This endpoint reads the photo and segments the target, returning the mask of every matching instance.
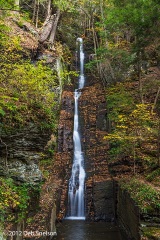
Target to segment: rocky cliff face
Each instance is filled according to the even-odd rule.
[[[32,219],[32,221],[26,225],[25,229],[26,233],[31,231],[35,233],[35,237],[38,238],[37,232],[50,232],[54,235],[56,231],[55,226],[56,217],[56,213],[58,213],[57,218],[62,219],[65,214],[66,210],[67,202],[66,195],[67,197],[67,190],[69,177],[69,173],[71,169],[72,156],[73,144],[72,136],[73,128],[73,107],[74,105],[73,92],[71,88],[67,88],[63,91],[62,98],[62,104],[60,114],[59,124],[58,127],[57,152],[54,156],[54,158],[47,168],[49,175],[43,185],[41,191],[40,197],[38,202],[39,206],[39,211],[35,211],[34,207],[35,203],[34,201],[28,214],[28,218]],[[44,239],[49,239],[50,236],[45,236]]]
[[[114,220],[114,193],[113,182],[108,170],[107,159],[107,153],[108,145],[103,138],[106,133],[106,107],[105,94],[101,85],[102,84],[92,80],[91,78],[87,84],[91,86],[86,87],[82,90],[82,94],[79,101],[80,120],[82,139],[82,146],[85,156],[85,169],[87,175],[85,184],[86,190],[85,198],[86,212],[86,216],[88,220],[93,220],[100,221],[98,220],[110,221]],[[74,109],[73,88],[68,91],[64,91],[62,98],[62,109],[60,113],[58,151],[55,166],[55,170],[61,180],[61,183],[58,190],[57,187],[58,205],[57,203],[59,213],[58,218],[62,219],[67,212],[67,203],[68,183],[71,173],[73,150],[73,117]]]
[[[58,140],[57,153],[55,157],[54,172],[54,179],[58,179],[56,180],[60,182],[58,183],[56,189],[56,200],[57,212],[58,214],[56,218],[61,219],[66,215],[67,211],[67,203],[68,187],[68,183],[71,173],[72,164],[73,152],[73,130],[74,108],[74,99],[73,90],[72,86],[70,87],[66,87],[62,95],[62,103],[58,128]]]
[[[0,162],[0,176],[12,178],[17,186],[23,186],[23,183],[32,185],[32,190],[28,191],[29,196],[28,209],[26,209],[26,217],[22,219],[21,218],[17,224],[15,221],[18,216],[20,210],[10,208],[8,212],[12,214],[16,219],[5,221],[4,226],[5,230],[16,231],[20,232],[24,231],[45,231],[47,230],[51,232],[51,230],[54,232],[50,219],[53,218],[55,212],[54,195],[51,199],[51,205],[48,204],[49,199],[44,205],[44,199],[42,197],[48,198],[49,185],[47,181],[43,186],[41,191],[42,195],[40,197],[39,191],[36,190],[44,180],[44,177],[40,168],[40,161],[48,156],[47,151],[46,153],[47,144],[50,140],[51,132],[38,130],[34,124],[30,128],[26,128],[13,134],[3,135],[1,137],[0,149],[1,153]],[[17,239],[22,239],[22,237],[18,237],[17,235]],[[38,216],[36,215],[38,209],[39,211]],[[9,235],[7,239],[12,239]],[[52,190],[52,195],[54,191]],[[30,219],[30,222],[27,221]]]
[[[50,138],[51,132],[45,132],[38,130],[35,125],[24,129],[13,134],[2,135],[1,138],[0,148],[1,156],[0,160],[1,164],[0,169],[0,175],[10,177],[20,182],[26,182],[31,184],[35,184],[42,181],[42,174],[40,170],[38,165],[40,160],[44,158],[44,149],[48,142]]]
[[[82,93],[80,100],[80,111],[81,115],[82,137],[83,147],[85,155],[85,167],[87,176],[85,186],[86,184],[86,211],[87,219],[99,221],[99,220],[110,221],[114,221],[114,191],[113,182],[109,173],[108,168],[107,157],[108,143],[103,139],[106,134],[106,106],[105,93],[102,84],[97,81],[93,82],[93,79],[88,79],[87,81],[92,81],[92,85],[85,87]]]

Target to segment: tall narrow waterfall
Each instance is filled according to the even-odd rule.
[[[75,101],[74,120],[73,143],[74,141],[74,152],[73,161],[72,172],[71,177],[69,181],[68,202],[68,219],[85,219],[84,202],[84,183],[85,179],[84,160],[84,156],[82,151],[80,135],[79,128],[79,119],[78,104],[78,100],[81,94],[80,88],[81,90],[84,86],[84,80],[85,82],[84,73],[84,57],[83,46],[83,42],[82,38],[78,38],[77,40],[77,44],[79,48],[80,64],[80,73],[79,78],[78,89],[75,89],[74,96]]]

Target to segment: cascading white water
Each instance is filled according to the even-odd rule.
[[[68,202],[68,215],[67,219],[68,219],[74,220],[72,219],[84,220],[85,218],[84,201],[84,185],[85,179],[84,160],[84,156],[82,151],[80,135],[79,128],[79,121],[78,104],[78,100],[81,94],[80,88],[81,90],[84,86],[85,79],[84,76],[84,60],[83,43],[83,39],[81,38],[77,38],[77,43],[79,47],[80,59],[80,73],[79,78],[78,89],[75,89],[74,96],[75,101],[74,120],[73,140],[74,144],[74,153],[73,160],[72,173],[71,177],[69,181]]]

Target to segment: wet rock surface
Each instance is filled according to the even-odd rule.
[[[57,152],[55,157],[54,174],[54,178],[58,180],[59,179],[60,179],[60,183],[61,184],[57,185],[56,191],[57,199],[56,203],[57,207],[57,217],[60,221],[67,213],[68,182],[70,178],[71,174],[72,163],[73,153],[73,140],[74,108],[74,95],[72,87],[69,87],[63,92],[62,97],[62,103],[58,128],[58,141]]]
[[[85,186],[86,184],[86,194],[85,198],[86,208],[86,216],[88,220],[99,221],[114,221],[115,216],[114,209],[114,190],[113,183],[112,179],[108,170],[107,153],[108,147],[108,143],[104,140],[104,136],[107,134],[106,117],[107,113],[106,108],[105,92],[104,92],[102,84],[98,82],[94,82],[93,84],[88,87],[84,88],[83,92],[80,99],[80,110],[82,134],[82,141],[85,157],[85,167],[87,176]]]
[[[105,93],[103,90],[102,84],[92,79],[90,79],[91,84],[87,83],[91,86],[85,86],[79,99],[80,123],[80,129],[82,145],[82,149],[85,157],[85,169],[86,173],[85,188],[85,195],[86,217],[88,220],[95,221],[114,221],[114,191],[113,182],[108,170],[107,156],[108,144],[103,138],[107,134],[106,129],[106,108]],[[62,109],[60,115],[58,141],[58,151],[55,162],[54,168],[55,176],[62,180],[57,190],[57,205],[58,219],[62,219],[67,214],[68,182],[71,174],[73,151],[73,125],[74,103],[73,91],[64,91],[62,98]]]

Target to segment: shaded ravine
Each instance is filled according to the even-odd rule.
[[[103,138],[107,134],[106,115],[106,102],[104,89],[100,79],[90,76],[86,76],[86,82],[84,87],[84,61],[80,65],[80,79],[78,88],[81,90],[75,90],[75,98],[74,95],[74,91],[73,86],[66,86],[62,95],[62,101],[58,131],[58,149],[54,166],[55,178],[61,179],[61,183],[57,187],[56,195],[57,197],[57,203],[58,219],[61,220],[67,215],[74,217],[85,215],[86,219],[94,221],[100,220],[113,222],[115,218],[115,207],[114,184],[108,170],[107,156],[108,144]],[[70,205],[74,206],[74,209],[77,204],[77,200],[74,193],[77,192],[77,187],[79,184],[76,179],[80,167],[82,167],[83,177],[85,176],[85,195],[83,190],[85,206],[83,210],[83,214],[72,209],[70,209]],[[78,40],[80,47],[80,63],[84,58],[83,48],[80,37]],[[78,143],[78,150],[76,149],[72,139],[73,135],[75,140],[75,135]],[[84,174],[83,165],[83,159],[82,148],[85,156],[85,163],[84,168],[86,172],[86,177]],[[81,127],[81,144],[80,142],[79,129],[78,123]],[[76,156],[80,161],[81,163],[77,165]],[[69,210],[68,207],[68,199],[72,199],[69,204]],[[84,185],[84,178],[81,184]],[[75,86],[76,84],[77,78],[75,78]],[[73,168],[72,166],[73,158],[74,160]],[[68,192],[68,185],[69,187],[69,195]]]
[[[93,238],[92,230],[103,226],[98,223],[95,227],[91,224],[95,221],[105,221],[112,222],[106,232],[106,224],[101,232],[105,237],[110,235],[110,239],[121,240],[118,230],[114,225],[115,215],[115,201],[114,184],[108,170],[107,155],[108,147],[108,143],[104,141],[103,137],[107,134],[106,115],[106,105],[105,94],[100,80],[90,76],[89,78],[87,75],[87,86],[84,86],[81,90],[81,95],[78,100],[79,104],[79,121],[81,125],[81,140],[82,148],[85,154],[85,165],[84,167],[86,171],[84,200],[85,202],[85,217],[87,221],[81,221],[79,226],[83,231],[80,233],[77,232],[76,236],[78,240],[84,236],[89,240]],[[55,231],[53,220],[55,221],[55,217],[53,213],[57,211],[57,222],[60,223],[60,228],[57,224],[57,238],[62,239],[65,226],[67,226],[66,231],[68,228],[67,220],[64,220],[68,212],[68,192],[69,180],[71,176],[74,153],[73,135],[74,125],[74,111],[75,107],[74,90],[73,85],[66,86],[62,94],[60,115],[58,129],[58,136],[57,153],[56,153],[53,167],[50,171],[50,179],[48,179],[49,184],[44,185],[45,196],[49,199],[51,207],[46,206],[46,215],[41,211],[41,216],[37,215],[36,221],[37,225],[42,218],[41,224],[37,227],[39,231]],[[69,221],[69,229],[72,225],[73,229],[79,228],[77,225],[79,221]],[[97,238],[97,234],[95,231],[95,240],[99,240],[99,235]],[[90,236],[85,235],[89,230]],[[71,240],[67,235],[65,239]],[[45,197],[41,200],[45,203]],[[109,231],[111,226],[113,231]],[[54,199],[56,199],[55,205],[54,203]],[[115,235],[115,239],[111,237]],[[75,82],[78,80],[75,77]],[[48,228],[44,228],[45,225]],[[61,225],[61,220],[63,221]]]
[[[61,148],[58,149],[63,151],[58,153],[59,159],[59,176],[64,176],[58,191],[57,188],[58,198],[57,202],[58,210],[58,214],[57,235],[56,240],[64,239],[67,240],[73,239],[78,240],[97,240],[101,239],[114,240],[125,240],[126,238],[121,236],[119,229],[115,225],[115,201],[114,184],[108,170],[107,155],[108,145],[103,138],[107,133],[106,128],[107,128],[105,120],[106,116],[106,108],[105,93],[102,88],[101,83],[96,80],[98,79],[88,78],[87,86],[82,89],[82,93],[79,99],[80,120],[81,128],[81,141],[85,156],[85,168],[86,172],[85,191],[85,211],[86,221],[72,221],[64,220],[67,213],[67,206],[68,202],[67,197],[67,189],[69,177],[69,173],[72,169],[72,158],[74,150],[74,146],[68,153],[64,146],[70,146],[71,142],[71,138],[68,137],[71,135],[71,128],[69,131],[69,119],[64,120],[64,116],[67,116],[67,111],[73,107],[73,97],[69,100],[64,94],[65,101],[63,100],[65,104],[65,110],[61,116],[61,124],[63,119],[63,135],[66,138],[61,139]],[[70,140],[70,145],[66,139]],[[68,92],[66,96],[70,96]],[[58,221],[63,220],[62,223]],[[72,104],[70,103],[72,98]],[[69,159],[69,154],[71,154]]]
[[[82,93],[79,99],[79,106],[82,141],[82,148],[84,149],[85,159],[86,178],[85,183],[85,205],[86,219],[94,221],[100,220],[109,221],[114,221],[115,217],[115,201],[114,184],[108,170],[107,156],[108,144],[103,138],[107,133],[106,128],[106,106],[105,93],[99,79],[95,79],[92,77],[88,77],[87,82],[88,86],[83,88]],[[57,216],[59,221],[67,215],[68,195],[68,186],[72,168],[73,150],[73,135],[74,103],[73,88],[68,86],[63,93],[62,98],[62,109],[60,115],[58,141],[58,150],[54,167],[55,177],[61,180],[61,184],[57,186],[57,190],[56,194],[57,198],[57,209],[58,213]]]

